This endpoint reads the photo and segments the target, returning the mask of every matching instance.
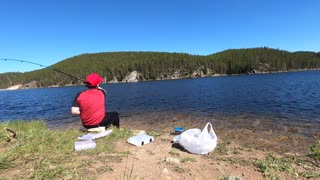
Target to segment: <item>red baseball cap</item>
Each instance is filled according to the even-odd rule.
[[[94,87],[103,82],[103,78],[101,77],[96,73],[93,73],[89,74],[86,78],[86,82],[90,84],[90,86],[93,86]]]

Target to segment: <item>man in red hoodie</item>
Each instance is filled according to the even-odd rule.
[[[81,120],[84,127],[90,129],[88,128],[104,127],[108,128],[111,124],[119,129],[120,123],[119,116],[117,112],[106,112],[106,91],[98,86],[103,82],[103,78],[96,73],[91,73],[86,78],[86,85],[87,89],[77,94],[73,102],[71,109],[71,113],[74,115],[80,115]]]

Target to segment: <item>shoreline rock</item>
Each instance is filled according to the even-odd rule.
[[[2,89],[5,90],[16,90],[21,88],[22,84],[17,84],[19,85],[15,85],[10,87],[6,89]]]

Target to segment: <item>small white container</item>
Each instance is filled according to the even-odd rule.
[[[90,133],[83,135],[80,137],[78,137],[78,140],[92,140],[104,137],[108,135],[112,132],[112,129],[98,133]]]
[[[154,137],[152,136],[150,136],[146,134],[138,134],[140,135],[133,136],[128,139],[127,142],[136,146],[139,146],[147,144],[153,141],[154,141]]]
[[[88,141],[79,141],[74,143],[74,149],[77,151],[87,149],[94,148],[96,147],[96,143],[95,142],[91,140],[86,140]]]

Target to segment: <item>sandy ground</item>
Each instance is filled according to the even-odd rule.
[[[260,171],[251,164],[241,165],[241,162],[250,161],[257,159],[264,159],[266,153],[261,151],[249,149],[251,150],[243,149],[236,154],[224,155],[223,156],[213,152],[207,155],[199,155],[191,154],[180,149],[172,146],[171,141],[174,136],[169,133],[166,133],[156,138],[156,140],[148,144],[137,147],[125,142],[117,142],[117,151],[121,152],[129,152],[128,156],[119,163],[112,163],[112,170],[102,174],[97,179],[221,179],[225,178],[258,179],[264,179],[264,178]],[[281,176],[283,179],[294,178],[287,175],[283,174]],[[240,148],[233,144],[229,148],[235,149]]]
[[[287,155],[293,155],[305,158],[307,143],[315,143],[319,141],[319,134],[318,132],[311,142],[304,141],[300,145],[299,141],[303,140],[299,135],[299,130],[294,129],[294,131],[289,128],[285,127],[285,130],[280,129],[285,135],[279,135],[276,131],[253,128],[243,128],[239,127],[232,129],[223,125],[214,127],[218,138],[218,147],[213,151],[206,155],[197,155],[189,153],[178,147],[172,145],[172,141],[174,137],[172,126],[183,125],[185,129],[196,128],[202,129],[205,124],[201,123],[195,124],[190,121],[182,123],[177,121],[173,118],[170,122],[164,123],[160,121],[153,121],[153,123],[142,123],[138,121],[122,121],[122,127],[138,131],[140,130],[160,132],[160,136],[157,136],[153,142],[142,146],[137,147],[124,141],[120,141],[116,143],[116,151],[128,155],[120,161],[109,161],[108,164],[97,164],[97,169],[100,166],[108,166],[110,170],[100,173],[97,179],[271,179],[271,177],[265,177],[259,168],[255,165],[258,160],[265,160],[268,154],[272,154],[280,158]],[[281,179],[304,179],[293,174],[275,172],[272,174]],[[320,164],[316,166],[308,167],[294,167],[301,172],[312,169],[312,171],[320,172]],[[218,150],[219,146],[224,146],[222,152]]]
[[[218,151],[218,147],[213,151],[206,155],[197,155],[189,153],[172,143],[174,136],[173,131],[174,123],[156,123],[148,126],[130,122],[130,123],[123,122],[122,127],[137,130],[153,131],[157,127],[156,132],[160,132],[160,136],[157,136],[153,142],[142,146],[137,147],[124,141],[117,142],[116,151],[125,153],[128,152],[128,155],[120,162],[109,164],[112,170],[101,174],[97,179],[271,179],[262,175],[261,170],[254,165],[259,160],[264,160],[271,153],[278,157],[290,154],[299,155],[303,154],[304,152],[289,151],[287,148],[283,148],[276,137],[271,136],[269,131],[263,134],[241,129],[235,130],[231,133],[225,129],[221,129],[217,128],[215,131],[218,136],[218,146],[224,146],[221,154],[221,147]],[[274,174],[282,179],[297,179],[297,177],[291,174],[277,172]],[[191,127],[187,124],[183,124],[187,129]],[[260,140],[263,144],[259,143],[253,144]],[[282,143],[284,147],[289,143]],[[317,167],[316,171],[320,171],[320,167]],[[296,168],[299,169],[303,171],[300,166]],[[290,143],[292,140],[286,139]],[[280,141],[284,142],[280,137]]]

